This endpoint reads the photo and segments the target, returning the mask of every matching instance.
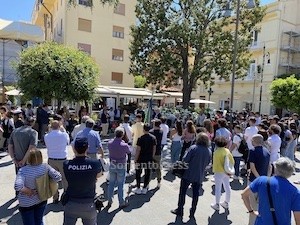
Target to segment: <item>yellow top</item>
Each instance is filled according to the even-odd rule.
[[[216,148],[216,149],[213,154],[213,172],[216,173],[223,173],[225,172],[224,168],[225,156],[228,155],[229,159],[232,164],[234,164],[234,159],[229,149],[228,149],[224,147],[220,148]]]

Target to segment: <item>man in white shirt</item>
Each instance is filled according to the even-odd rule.
[[[68,184],[65,177],[63,168],[63,164],[67,159],[67,145],[68,145],[70,141],[69,136],[66,132],[62,132],[60,129],[60,125],[59,121],[55,120],[53,120],[51,124],[51,131],[47,134],[46,134],[44,139],[45,141],[46,146],[48,155],[48,164],[61,173],[62,177],[62,183],[64,191],[66,191]],[[59,193],[57,192],[53,197],[53,201],[55,204],[59,203]]]
[[[137,114],[136,117],[136,123],[132,125],[133,137],[133,141],[132,145],[135,149],[137,146],[137,142],[138,138],[140,138],[144,133],[143,128],[144,124],[142,122],[142,116],[141,114]]]
[[[163,150],[164,146],[167,145],[167,138],[169,131],[169,127],[166,123],[166,119],[165,117],[161,117],[160,121],[161,120],[160,128],[162,129],[163,133],[163,135],[161,143],[162,147],[161,149]]]
[[[238,125],[237,124],[234,128],[234,133],[232,145],[231,144],[230,150],[234,158],[234,162],[235,162],[234,166],[235,170],[235,174],[233,177],[233,179],[237,180],[239,179],[240,171],[240,163],[242,159],[243,155],[238,150],[240,146],[243,136],[242,132],[240,131],[242,130],[240,126]]]
[[[270,136],[269,135],[268,141],[270,145],[270,163],[272,163],[279,159],[280,155],[281,137],[280,139],[279,135],[281,133],[281,129],[279,125],[274,124],[270,126],[268,131]]]
[[[252,137],[256,134],[258,133],[258,129],[255,125],[256,121],[256,118],[254,117],[250,117],[249,120],[249,124],[250,126],[245,129],[244,137],[247,143],[249,151],[250,150],[251,150],[255,147],[252,144]]]
[[[261,117],[259,112],[256,112],[255,115],[256,121],[255,125],[258,126],[261,122]]]
[[[126,114],[124,117],[124,121],[123,122],[120,126],[121,127],[124,129],[124,136],[128,137],[127,138],[127,140],[125,140],[129,146],[132,146],[133,138],[133,131],[131,127],[130,126],[129,122],[130,118],[129,115]],[[132,154],[130,153],[128,154],[127,155],[127,165],[126,176],[128,176],[133,175],[130,173],[131,165],[131,158]]]
[[[85,127],[86,129],[86,124],[85,124],[86,122],[89,118],[89,116],[83,116],[81,120],[81,124],[76,125],[73,130],[71,134],[72,139],[74,140],[78,133],[78,132],[82,131]]]

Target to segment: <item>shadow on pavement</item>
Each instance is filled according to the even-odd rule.
[[[163,179],[169,181],[169,182],[173,182],[176,178],[176,176],[172,174],[172,171],[168,171],[164,177],[163,175]]]
[[[112,223],[113,219],[117,213],[121,211],[122,210],[118,208],[110,212],[107,211],[110,210],[106,207],[99,213],[98,214],[97,218],[98,224],[105,225],[113,224]]]
[[[121,211],[122,210],[125,212],[129,212],[135,209],[140,208],[147,202],[149,202],[158,189],[159,188],[155,188],[148,191],[149,192],[145,195],[136,195],[134,194],[126,197],[127,202],[128,200],[129,206],[123,209],[120,209],[118,208],[114,210],[109,212],[109,208],[107,207],[104,208],[98,215],[97,219],[101,225],[107,225],[112,224],[113,219],[117,213]],[[129,187],[129,190],[131,190],[131,187]]]
[[[234,180],[231,182],[230,183],[231,189],[234,190],[244,190],[247,186],[247,178],[243,178],[242,182],[241,180]]]
[[[16,200],[17,202],[17,198],[14,198],[12,199],[0,206],[0,219],[8,217],[14,214],[14,212],[18,210],[18,205],[14,206],[13,208],[9,208]]]
[[[14,163],[11,161],[7,161],[9,162],[0,163],[0,168],[12,165]]]
[[[224,211],[226,212],[219,214],[219,212],[217,211],[215,211],[212,216],[208,218],[208,225],[228,225],[232,224],[232,221],[227,218],[229,214],[229,211],[227,210]]]
[[[61,203],[56,204],[52,203],[48,203],[45,210],[44,215],[46,215],[50,212],[59,212],[63,211],[63,207]]]
[[[176,216],[176,218],[174,222],[168,223],[168,225],[197,225],[197,223],[195,219],[190,219],[186,222],[184,222],[182,221],[182,217]]]

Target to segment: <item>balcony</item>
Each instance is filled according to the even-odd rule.
[[[282,51],[287,51],[293,53],[295,53],[300,52],[300,48],[299,48],[292,46],[288,45],[285,45],[281,46],[281,48]]]

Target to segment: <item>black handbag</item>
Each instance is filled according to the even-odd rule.
[[[271,194],[270,181],[270,177],[268,177],[267,188],[269,203],[270,205],[270,209],[272,216],[274,224],[274,225],[278,225],[276,216],[275,211],[275,210],[272,197]]]
[[[172,174],[180,178],[181,178],[186,170],[187,168],[188,170],[188,163],[182,161],[178,161],[174,163],[173,166],[172,170]]]

